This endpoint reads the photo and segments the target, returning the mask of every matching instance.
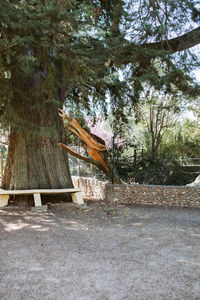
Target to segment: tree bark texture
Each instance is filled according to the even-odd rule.
[[[8,155],[3,178],[2,183],[2,189],[30,189],[53,188],[60,188],[73,187],[69,170],[67,153],[61,152],[58,146],[59,136],[56,132],[54,137],[47,137],[29,136],[24,132],[17,132],[12,127],[9,142]]]
[[[68,158],[68,154],[59,150],[58,142],[65,142],[65,131],[61,121],[58,116],[58,109],[63,104],[61,100],[60,91],[56,90],[55,95],[56,103],[49,102],[44,99],[37,100],[37,91],[35,88],[41,83],[36,76],[33,78],[22,78],[14,80],[15,86],[26,93],[26,97],[20,99],[17,88],[13,101],[12,108],[16,107],[16,111],[10,115],[12,119],[9,140],[8,155],[1,187],[4,189],[18,190],[22,189],[63,188],[69,188],[73,186],[70,174]]]

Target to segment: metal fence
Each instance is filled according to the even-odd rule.
[[[151,168],[147,169],[138,168],[138,163],[142,160],[143,156],[139,155],[135,155],[130,157],[121,159],[116,159],[116,165],[119,172],[120,176],[124,182],[131,183],[135,183],[157,185],[164,185],[171,184],[168,172],[163,172],[157,168],[156,170]],[[71,174],[74,176],[80,176],[95,177],[100,180],[107,180],[106,175],[102,172],[95,166],[77,158],[73,156],[69,155],[69,159]],[[200,166],[200,158],[188,158],[186,159],[182,159],[178,161],[180,165],[185,174],[189,174],[195,178],[200,174],[200,168],[193,173],[188,169],[184,170],[187,166],[191,166],[195,167]],[[82,155],[87,156],[87,153],[84,148],[80,148],[75,146],[73,149],[74,151],[79,153]],[[110,165],[112,165],[111,160],[109,160]],[[179,181],[178,177],[176,179]],[[179,176],[179,174],[176,175]]]
[[[180,165],[185,166],[200,166],[200,158],[183,158],[185,159],[181,159],[179,160],[180,164]]]
[[[105,174],[102,172],[95,166],[84,161],[73,156],[69,154],[69,162],[71,174],[72,176],[87,177],[95,177],[99,179],[100,180],[104,180],[105,178]]]

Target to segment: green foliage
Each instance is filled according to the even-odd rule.
[[[146,91],[140,101],[140,122],[136,122],[135,114],[128,118],[128,122],[121,130],[121,135],[123,143],[123,147],[115,150],[118,156],[118,169],[121,177],[126,181],[130,181],[134,178],[136,182],[150,184],[159,184],[184,185],[193,181],[197,175],[194,172],[198,171],[198,168],[189,169],[181,166],[181,158],[200,158],[199,117],[194,120],[183,119],[185,111],[182,106],[184,105],[188,106],[188,100],[179,96],[175,97],[169,96],[154,90],[146,88]],[[136,148],[136,156],[134,159],[134,148]],[[198,104],[198,99],[195,100]],[[136,158],[137,163],[134,162]]]
[[[196,120],[192,121],[188,119],[187,119],[183,122],[176,122],[176,124],[173,128],[173,130],[167,132],[165,137],[163,140],[160,151],[160,155],[163,157],[168,157],[172,156],[177,159],[192,157],[192,158],[196,158],[200,157],[200,140],[199,131],[200,129],[199,120]]]
[[[189,55],[173,55],[170,51],[148,48],[148,43],[170,38],[176,32],[181,33],[180,28],[188,27],[190,16],[195,22],[197,15],[196,1],[178,1],[175,6],[174,1],[124,1],[120,0],[114,1],[46,0],[32,0],[28,1],[16,0],[11,1],[1,0],[0,5],[0,108],[2,119],[19,128],[28,126],[24,122],[25,111],[31,114],[35,112],[55,109],[64,104],[72,103],[79,111],[84,109],[93,114],[101,110],[106,116],[109,108],[117,120],[123,122],[127,120],[123,112],[125,106],[134,106],[139,100],[140,95],[144,88],[144,83],[150,84],[160,90],[173,94],[176,89],[193,96],[199,93],[199,88],[192,80],[188,74],[190,67],[195,65],[194,59],[191,65]],[[122,80],[119,74],[120,69],[123,73],[124,79]],[[105,98],[109,95],[109,105]],[[138,47],[143,43],[147,46]]]

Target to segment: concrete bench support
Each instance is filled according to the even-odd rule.
[[[4,207],[4,206],[8,205],[9,195],[0,195],[0,207]]]
[[[84,203],[81,192],[75,192],[77,193],[73,193],[71,194],[73,203],[79,204],[80,205],[84,204]]]
[[[40,206],[42,206],[41,197],[41,196],[38,192],[37,194],[33,194],[35,207]]]

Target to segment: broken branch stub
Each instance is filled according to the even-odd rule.
[[[75,118],[69,118],[66,114],[62,109],[59,109],[59,115],[61,118],[65,127],[81,139],[84,143],[88,153],[91,158],[86,157],[79,154],[74,151],[68,147],[64,144],[60,143],[59,145],[61,150],[67,151],[70,154],[91,164],[95,165],[108,176],[111,178],[112,174],[111,170],[107,164],[105,160],[105,159],[108,155],[108,152],[106,148],[105,143],[101,138],[97,137],[93,134],[86,131],[79,123]],[[119,180],[117,176],[115,176],[115,182],[119,184]]]

